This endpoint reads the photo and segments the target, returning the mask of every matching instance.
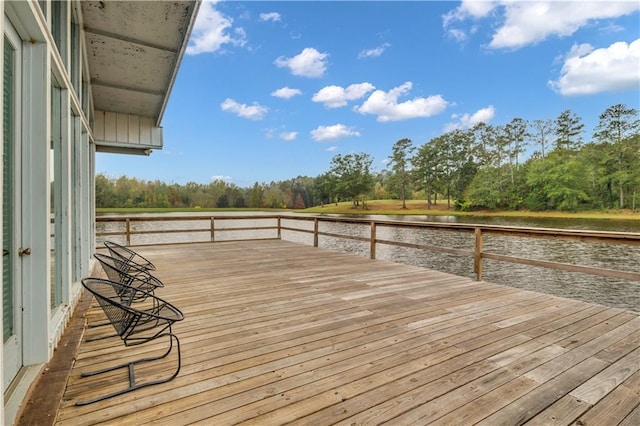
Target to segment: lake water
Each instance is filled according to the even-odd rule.
[[[483,261],[483,280],[491,282],[640,312],[640,282],[577,273],[489,260]],[[492,253],[629,271],[640,272],[640,246],[580,242],[492,235],[484,235],[483,250]],[[363,218],[384,220],[465,223],[478,223],[496,225],[627,232],[640,232],[640,221],[536,219],[482,217],[428,216],[380,216],[370,215]],[[473,278],[473,259],[470,257],[378,244],[376,250],[377,258],[433,269]],[[474,236],[470,233],[439,231],[427,229],[378,227],[377,238],[469,250],[473,250]],[[189,234],[135,235],[132,244],[147,244],[167,242],[207,241],[210,235],[206,230]],[[369,257],[369,243],[324,236],[319,236],[319,247],[348,252]],[[177,222],[153,222],[133,223],[132,228],[138,230],[165,229],[208,229],[209,221],[181,221]],[[370,229],[368,225],[320,222],[320,232],[369,237]],[[216,234],[216,241],[246,238],[268,238],[277,236],[275,230],[221,232]],[[274,226],[274,220],[257,219],[250,221],[216,221],[216,229],[235,227]],[[282,239],[313,245],[313,234],[282,230]],[[281,225],[312,230],[314,222],[283,219]],[[122,224],[98,223],[97,232],[123,230]],[[183,213],[184,216],[204,216],[200,214]],[[242,216],[251,216],[257,213],[244,212]],[[114,241],[123,240],[113,237]]]

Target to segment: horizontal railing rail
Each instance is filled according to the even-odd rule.
[[[358,241],[369,244],[369,257],[375,260],[377,245],[383,245],[401,247],[472,257],[474,262],[474,274],[477,280],[482,280],[483,259],[568,271],[635,281],[640,281],[640,272],[630,271],[528,258],[511,254],[502,254],[489,252],[483,249],[484,236],[491,235],[594,243],[617,244],[640,246],[640,233],[578,230],[452,223],[416,222],[325,216],[313,216],[270,214],[263,215],[161,216],[98,216],[95,222],[106,224],[121,224],[120,229],[95,232],[98,238],[105,239],[116,236],[123,237],[127,245],[132,245],[132,237],[146,235],[205,233],[209,236],[206,240],[196,240],[188,242],[206,241],[215,242],[222,233],[245,231],[273,231],[275,235],[268,237],[245,237],[233,240],[244,240],[281,239],[283,231],[312,234],[314,247],[319,247],[319,237],[327,237]],[[466,233],[473,235],[473,246],[467,249],[378,238],[378,230],[384,228],[406,229],[427,229],[436,231]],[[320,224],[329,222],[350,225],[363,225],[369,228],[367,235],[351,235],[335,232],[321,231]],[[136,224],[145,224],[150,227],[155,222],[173,223],[182,222],[206,222],[207,226],[163,229],[155,228],[143,229]],[[268,222],[257,226],[223,226],[224,222],[246,220]],[[292,225],[297,222],[312,222],[314,226],[308,228]]]

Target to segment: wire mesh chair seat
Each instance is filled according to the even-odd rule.
[[[111,241],[104,241],[104,245],[109,251],[111,256],[122,260],[127,263],[133,264],[138,269],[152,271],[156,270],[156,266],[150,261],[138,253],[131,249]]]
[[[135,296],[144,300],[144,292],[153,294],[155,289],[160,287],[164,287],[164,284],[147,270],[138,267],[133,264],[125,262],[121,258],[109,256],[105,254],[95,253],[94,256],[100,263],[109,280],[121,283],[145,291]]]
[[[129,386],[125,388],[90,399],[76,402],[77,406],[89,404],[145,387],[168,382],[177,376],[181,367],[180,343],[178,338],[172,331],[172,325],[176,322],[184,319],[183,313],[177,308],[164,300],[142,290],[114,281],[98,278],[84,278],[81,283],[95,298],[126,347],[140,345],[160,338],[167,337],[170,345],[166,351],[156,356],[142,358],[95,371],[81,374],[81,377],[89,377],[120,369],[128,369],[129,379]],[[177,350],[177,367],[170,375],[160,379],[138,382],[135,376],[135,365],[160,360],[168,356],[175,346]],[[143,309],[131,306],[132,301],[142,298],[136,293],[147,293],[143,299],[152,301],[149,308]]]

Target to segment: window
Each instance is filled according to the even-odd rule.
[[[79,100],[81,95],[81,77],[80,58],[81,54],[80,49],[80,30],[78,24],[72,22],[71,29],[71,61],[70,68],[71,80],[74,90],[77,95]]]
[[[76,226],[70,226],[71,238],[72,280],[77,283],[84,276],[84,272],[82,267],[84,259],[82,252],[81,247],[86,246],[83,241],[83,207],[87,201],[83,201],[83,189],[86,188],[86,181],[83,170],[86,165],[86,150],[84,144],[87,133],[82,131],[82,124],[79,116],[73,113],[71,124],[71,146],[72,150],[71,185],[71,224],[76,224]]]
[[[3,138],[3,145],[4,149],[3,156],[3,221],[2,225],[3,237],[3,343],[14,333],[13,286],[12,255],[11,248],[13,244],[13,216],[8,210],[13,204],[13,161],[14,109],[14,66],[15,62],[14,49],[10,42],[5,37],[4,42],[4,74],[3,91],[4,95],[3,122],[4,129]]]
[[[51,31],[61,58],[65,67],[68,67],[67,46],[68,32],[67,4],[66,0],[54,0],[52,3],[52,26]]]
[[[51,239],[51,263],[50,274],[51,290],[51,310],[63,303],[61,267],[64,253],[62,249],[63,236],[62,205],[62,192],[61,188],[63,164],[62,159],[64,132],[63,120],[66,116],[63,99],[64,92],[58,83],[56,78],[52,74],[51,79],[51,130],[50,153],[50,197]]]

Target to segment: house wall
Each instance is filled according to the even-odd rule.
[[[5,103],[5,88],[0,108],[2,113],[11,108],[16,127],[10,131],[0,123],[0,135],[13,135],[8,153],[0,143],[0,155],[4,163],[9,159],[15,163],[15,174],[12,182],[13,198],[1,203],[0,216],[13,215],[15,220],[10,230],[2,229],[12,237],[3,239],[3,249],[10,251],[12,280],[17,290],[13,298],[18,323],[14,328],[18,350],[9,351],[6,344],[0,353],[1,375],[5,392],[0,393],[3,424],[11,424],[29,385],[43,364],[49,360],[81,293],[80,278],[89,275],[94,247],[94,175],[95,147],[91,130],[92,106],[87,57],[79,1],[58,2],[29,0],[31,1],[0,2],[0,27],[6,38],[10,32],[19,42],[15,78],[20,86],[13,103]],[[9,361],[7,353],[18,354],[22,368],[8,373]],[[9,311],[3,298],[3,314],[0,318],[0,325],[4,325],[4,317]],[[0,80],[4,81],[5,66],[0,71]],[[5,55],[4,42],[0,47],[1,58]]]

